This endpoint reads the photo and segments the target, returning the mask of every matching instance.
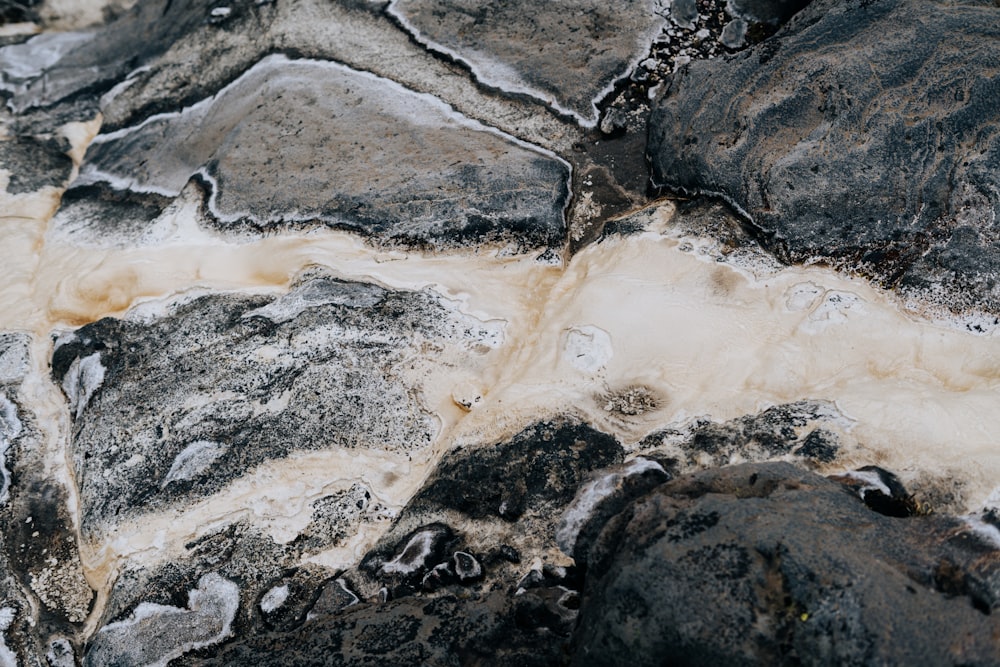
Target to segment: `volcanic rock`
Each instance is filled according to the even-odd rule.
[[[501,332],[451,309],[433,292],[393,292],[368,283],[343,282],[313,273],[281,297],[218,294],[190,299],[148,319],[104,319],[61,337],[53,356],[53,377],[66,394],[74,421],[72,452],[80,491],[81,531],[89,540],[114,533],[122,520],[212,495],[267,461],[309,451],[372,450],[401,458],[425,449],[435,437],[436,422],[419,397],[419,384],[450,357],[472,367],[503,338]],[[397,366],[404,357],[415,371],[409,376]],[[433,355],[421,357],[421,348]]]
[[[749,50],[719,60],[693,62],[676,74],[652,112],[648,150],[657,186],[724,197],[745,215],[764,245],[789,263],[822,259],[866,272],[885,283],[911,289],[947,288],[947,301],[955,307],[1000,308],[995,278],[1000,270],[1000,240],[995,231],[1000,202],[1000,103],[997,55],[1000,50],[1000,11],[991,3],[944,4],[929,0],[892,0],[837,2],[820,0],[796,15],[778,34]]]
[[[1000,552],[988,536],[956,518],[927,516],[894,518],[875,513],[841,485],[784,463],[738,465],[685,476],[659,487],[608,522],[587,557],[588,576],[574,642],[573,664],[631,665],[686,664],[993,664],[996,658],[998,572]]]

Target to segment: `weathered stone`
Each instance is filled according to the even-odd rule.
[[[577,488],[592,471],[621,461],[622,447],[614,438],[568,419],[532,425],[505,442],[465,448],[446,454],[388,531],[349,576],[365,598],[384,585],[396,597],[423,591],[450,590],[450,586],[470,586],[477,591],[502,587],[514,590],[527,567],[520,565],[520,552],[558,554],[554,530],[564,507],[571,501]],[[547,578],[550,585],[564,583],[565,576]]]
[[[722,423],[699,419],[683,430],[671,430],[655,432],[646,438],[643,444],[647,456],[655,456],[672,462],[672,466],[685,472],[695,469],[747,461],[760,462],[794,456],[814,463],[829,463],[836,460],[840,449],[839,439],[835,432],[822,427],[842,426],[850,421],[839,411],[836,405],[826,401],[804,400],[798,402],[775,406],[756,414],[747,415]]]
[[[196,666],[246,664],[297,667],[320,664],[331,666],[386,666],[433,664],[496,665],[500,667],[546,667],[562,662],[566,638],[555,612],[545,615],[537,611],[553,605],[545,596],[546,588],[515,598],[504,592],[487,593],[477,599],[463,599],[449,595],[430,600],[410,596],[383,604],[358,604],[338,613],[314,615],[305,625],[291,633],[263,632],[219,647],[190,654],[171,664]]]
[[[945,517],[890,518],[873,512],[839,484],[783,463],[739,465],[685,476],[661,486],[609,521],[588,557],[588,577],[574,641],[573,664],[636,665],[675,664],[992,664],[996,657],[996,597],[990,597],[1000,563],[1000,550],[961,521]]]
[[[21,44],[9,46],[0,51],[0,70],[5,73],[0,88],[13,94],[7,104],[13,111],[22,112],[33,108],[50,106],[77,95],[85,97],[91,106],[79,119],[87,119],[93,115],[98,98],[132,71],[151,62],[182,36],[206,20],[212,8],[200,3],[189,1],[156,0],[135,5],[134,9],[113,24],[113,29],[89,31],[41,34]],[[246,10],[253,11],[256,3],[245,1]]]
[[[6,190],[10,195],[36,191],[45,186],[63,187],[68,183],[72,169],[72,161],[65,153],[68,147],[55,140],[45,140],[32,137],[14,137],[0,140],[0,168],[5,169],[9,172]]]
[[[885,283],[923,290],[944,286],[953,307],[1000,308],[996,278],[1000,269],[1000,242],[995,231],[1000,202],[1000,182],[995,165],[1000,163],[1000,84],[996,58],[1000,45],[997,8],[987,3],[946,5],[929,0],[881,0],[877,2],[828,2],[823,0],[798,13],[778,34],[750,50],[710,62],[695,62],[678,72],[652,113],[649,149],[655,184],[679,190],[723,196],[753,222],[762,243],[785,261],[798,262],[821,258],[869,273]]]
[[[80,630],[93,604],[94,593],[85,577],[76,539],[76,532],[68,506],[68,492],[46,469],[46,442],[39,423],[39,416],[25,399],[23,387],[31,372],[31,336],[21,333],[1,332],[0,337],[0,628],[0,658],[16,656],[12,664],[42,665],[53,641],[64,642],[71,658],[80,642]]]
[[[727,0],[727,9],[730,14],[750,22],[768,23],[774,25],[783,23],[808,5],[811,0]]]
[[[100,320],[60,339],[53,355],[53,376],[67,396],[74,421],[72,453],[80,491],[81,531],[88,540],[113,533],[120,521],[209,496],[263,463],[305,451],[376,450],[381,455],[403,457],[426,448],[434,439],[438,424],[420,396],[420,382],[452,362],[471,367],[503,339],[500,330],[453,310],[434,292],[394,292],[366,283],[341,282],[313,273],[281,298],[237,294],[200,297],[177,304],[160,317]],[[396,366],[405,356],[411,375]]]
[[[218,642],[229,636],[231,624],[239,605],[239,586],[217,575],[209,574],[201,578],[197,587],[190,592],[187,609],[148,603],[140,605],[128,619],[104,626],[95,636],[84,660],[84,666],[164,664],[188,651]]]
[[[594,126],[598,118],[597,104],[648,52],[651,41],[661,29],[664,20],[654,13],[655,3],[648,0],[628,0],[611,5],[592,0],[539,4],[517,0],[504,0],[487,4],[466,0],[392,0],[389,9],[423,44],[468,64],[479,82],[505,91],[530,95],[539,98],[560,112],[570,114],[587,126]],[[596,41],[602,46],[598,49],[592,47]]]
[[[671,476],[655,461],[639,457],[622,465],[594,472],[592,479],[580,487],[572,501],[563,514],[556,528],[555,536],[561,550],[574,558],[585,556],[597,534],[609,519],[623,510],[630,501],[669,480]]]
[[[449,246],[501,242],[529,248],[561,245],[564,227],[563,212],[568,196],[568,164],[464,117],[431,96],[416,94],[390,81],[332,63],[290,60],[282,55],[265,58],[221,92],[178,113],[155,116],[137,127],[99,136],[91,146],[78,185],[108,182],[112,187],[175,197],[195,175],[209,184],[208,208],[219,228],[264,230],[322,225],[351,229],[382,242]],[[177,137],[165,144],[163,136]]]

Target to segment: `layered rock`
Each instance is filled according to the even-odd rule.
[[[771,39],[743,53],[718,60],[694,62],[677,74],[656,106],[651,120],[649,150],[656,184],[683,191],[721,196],[736,206],[753,226],[763,244],[787,262],[826,260],[866,272],[886,284],[929,291],[945,288],[945,300],[956,308],[977,307],[996,310],[997,241],[994,227],[1000,204],[996,165],[1000,159],[1000,139],[997,135],[1000,81],[996,75],[997,8],[988,3],[945,5],[926,0],[889,0],[877,2],[813,3]]]
[[[93,605],[94,593],[86,579],[79,552],[76,532],[68,504],[70,491],[57,476],[52,475],[45,432],[41,428],[52,429],[52,424],[39,424],[41,416],[26,399],[29,394],[25,389],[32,367],[30,337],[22,333],[4,332],[0,334],[0,518],[0,664],[44,665],[46,655],[67,656],[71,662],[79,644],[82,626]]]
[[[423,395],[422,386],[457,361],[471,370],[504,339],[499,327],[459,314],[434,292],[396,292],[372,284],[338,281],[320,273],[306,275],[296,287],[280,297],[213,294],[179,302],[162,315],[125,320],[105,319],[61,337],[52,357],[53,377],[66,394],[74,421],[71,450],[80,491],[81,531],[88,540],[107,539],[127,520],[139,520],[143,514],[208,497],[269,461],[313,451],[342,452],[336,456],[376,462],[398,460],[429,449],[440,427],[429,407],[442,398]]]

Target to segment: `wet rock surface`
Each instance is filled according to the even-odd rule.
[[[871,511],[837,483],[784,464],[747,464],[694,474],[663,485],[608,522],[587,558],[588,576],[574,641],[573,664],[743,664],[886,664],[992,664],[996,655],[996,584],[982,571],[995,571],[997,553],[989,540],[955,519],[943,517],[890,518]]]
[[[997,273],[995,222],[1000,205],[995,165],[1000,161],[1000,140],[996,133],[1000,82],[996,76],[997,8],[989,3],[946,5],[919,0],[869,3],[813,3],[770,40],[738,55],[711,62],[694,62],[674,77],[651,117],[649,150],[656,184],[685,191],[719,195],[737,206],[752,224],[763,245],[790,263],[820,258],[870,274],[887,285],[926,292],[938,291],[954,308],[975,307],[996,311],[995,277]]]

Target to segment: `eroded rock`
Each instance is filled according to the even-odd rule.
[[[734,465],[681,477],[658,488],[609,521],[588,556],[588,577],[575,638],[574,664],[651,665],[668,661],[686,664],[793,663],[804,660],[814,664],[991,664],[996,658],[995,574],[1000,566],[1000,550],[954,517],[892,518],[875,513],[841,485],[784,463]]]
[[[648,0],[629,0],[612,5],[586,0],[541,5],[512,0],[484,4],[467,0],[393,0],[388,8],[418,40],[432,48],[468,64],[481,83],[509,92],[526,94],[541,99],[558,111],[572,115],[585,125],[595,126],[598,116],[596,103],[648,53],[650,43],[663,25],[663,19],[655,13],[655,3]],[[601,44],[600,50],[593,47],[596,41]]]
[[[406,460],[410,453],[425,451],[437,435],[438,423],[420,391],[424,381],[459,363],[471,371],[504,339],[498,326],[463,315],[433,292],[394,292],[369,284],[344,282],[311,273],[286,295],[275,297],[236,294],[205,296],[184,301],[146,319],[102,320],[61,337],[53,356],[53,375],[67,395],[74,418],[72,453],[80,491],[82,533],[90,540],[113,533],[121,522],[169,507],[181,507],[218,492],[266,462],[312,451],[358,451],[359,461]],[[337,474],[346,474],[346,457]]]
[[[84,661],[84,666],[165,664],[191,650],[214,644],[229,636],[231,624],[239,606],[239,586],[217,575],[207,574],[199,580],[198,587],[190,591],[187,609],[149,603],[141,604],[129,618],[104,626],[95,636]]]
[[[986,3],[948,5],[926,0],[890,0],[879,2],[816,2],[801,12],[774,37],[746,52],[711,62],[694,62],[678,72],[652,114],[649,147],[655,184],[685,191],[721,195],[751,219],[762,243],[785,261],[798,262],[821,258],[869,273],[883,282],[928,294],[943,287],[950,306],[998,309],[996,276],[1000,268],[995,224],[1000,205],[1000,183],[995,166],[1000,160],[1000,86],[995,55],[1000,44],[996,7]]]
[[[78,184],[105,182],[116,188],[176,197],[195,174],[209,184],[208,210],[221,229],[248,227],[257,230],[323,225],[349,229],[383,242],[448,246],[501,242],[529,248],[560,246],[564,227],[563,212],[568,196],[568,165],[557,158],[468,119],[433,97],[414,93],[390,81],[328,62],[290,60],[283,56],[268,56],[218,94],[178,113],[155,116],[138,126],[98,137],[91,146]],[[163,143],[164,136],[177,138]]]

